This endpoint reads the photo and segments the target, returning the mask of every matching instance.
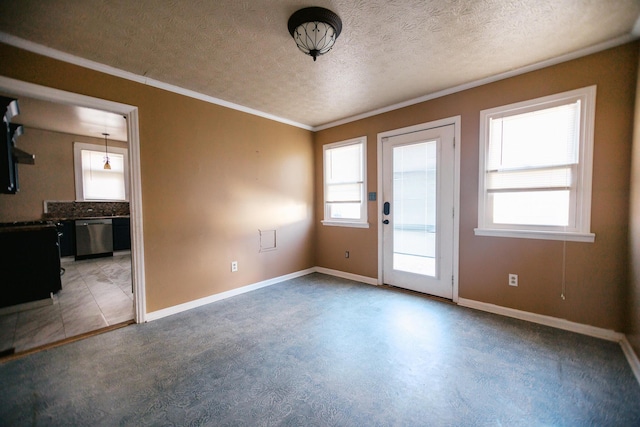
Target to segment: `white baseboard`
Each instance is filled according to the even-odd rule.
[[[606,329],[583,324],[553,317],[519,310],[496,305],[463,298],[459,298],[458,305],[518,319],[540,324],[557,328],[615,342],[621,342],[625,336],[621,333]]]
[[[459,298],[458,305],[487,312],[519,319],[589,336],[619,343],[626,358],[639,384],[640,384],[640,361],[633,348],[624,334],[616,331],[605,329],[544,315],[519,310],[463,298]]]
[[[640,382],[640,361],[633,348],[628,340],[626,336],[619,342],[630,366],[639,384]]]
[[[258,289],[288,280],[307,275],[316,272],[370,284],[377,285],[377,279],[367,277],[345,272],[319,267],[315,267],[252,284],[185,303],[155,311],[146,313],[145,320],[147,322],[155,320],[185,311],[228,298]]]
[[[618,332],[544,315],[528,312],[463,298],[458,298],[458,305],[470,308],[540,324],[619,343],[637,380],[640,384],[640,362],[631,345],[625,335]],[[152,321],[218,301],[285,281],[307,275],[315,272],[352,280],[377,286],[377,279],[322,267],[314,267],[263,281],[196,300],[152,312],[146,314],[145,321]]]
[[[265,287],[288,280],[307,275],[316,272],[314,268],[304,270],[300,271],[270,279],[245,286],[217,294],[195,300],[185,303],[155,311],[146,313],[145,320],[147,322],[155,320],[185,311],[228,298]]]
[[[315,267],[314,271],[320,273],[347,279],[365,283],[373,285],[377,285],[377,279],[365,276],[358,275],[337,270],[330,269],[322,267]]]

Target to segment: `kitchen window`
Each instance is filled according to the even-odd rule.
[[[323,148],[324,170],[324,205],[325,209],[323,225],[355,227],[368,228],[367,218],[366,191],[366,136],[326,145]]]
[[[475,231],[476,235],[594,242],[595,236],[590,229],[593,135],[596,87],[594,86],[537,99],[480,111],[480,158],[478,227]]]
[[[128,149],[119,147],[108,147],[108,155],[111,169],[104,169],[106,153],[104,146],[75,142],[74,147],[74,160],[76,195],[76,200],[128,201]]]

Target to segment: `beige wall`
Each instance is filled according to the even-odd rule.
[[[625,331],[629,341],[633,347],[637,355],[640,355],[640,89],[640,74],[639,72],[636,89],[636,97],[633,140],[630,205],[630,231],[629,235],[630,253],[630,264],[629,289],[627,297],[628,305],[628,323]]]
[[[459,290],[460,297],[560,318],[604,328],[623,331],[628,255],[627,246],[631,139],[638,52],[638,43],[632,43],[579,59],[337,127],[318,132],[315,138],[316,185],[317,201],[316,209],[317,223],[322,217],[322,145],[363,135],[368,136],[368,191],[377,191],[376,161],[377,133],[453,116],[462,115],[461,140]],[[475,236],[473,230],[477,224],[478,152],[479,114],[481,110],[596,84],[597,88],[592,215],[592,230],[596,235],[595,243],[566,243],[566,300],[561,300],[563,242],[553,241]],[[376,202],[369,202],[370,229],[349,229],[317,226],[316,265],[377,278],[377,234],[379,221]],[[519,274],[519,287],[507,286],[508,273]],[[350,259],[344,259],[344,250],[350,250]]]
[[[314,263],[313,232],[313,145],[311,132],[64,63],[0,44],[0,75],[68,91],[137,106],[139,114],[147,308],[149,312],[312,267]],[[278,250],[259,253],[259,229],[277,229]],[[231,274],[230,261],[239,261],[239,272]]]
[[[630,165],[634,96],[638,64],[638,44],[633,43],[590,56],[320,132],[314,135],[310,132],[32,54],[0,44],[0,75],[139,107],[144,232],[148,311],[153,311],[317,265],[371,277],[377,276],[377,203],[369,203],[370,229],[353,229],[316,226],[322,217],[322,145],[363,135],[368,137],[368,191],[376,190],[376,133],[453,116],[462,115],[461,172],[460,263],[459,281],[461,297],[552,316],[610,329],[623,330],[628,273],[628,237]],[[595,84],[598,88],[596,111],[592,221],[592,230],[597,235],[595,243],[567,243],[567,300],[560,300],[563,242],[473,236],[477,220],[478,134],[479,110]],[[278,229],[278,250],[271,252],[258,252],[258,229]],[[506,285],[507,273],[519,273],[519,287],[511,288]],[[239,261],[240,271],[233,274],[228,270],[231,260]],[[344,250],[350,250],[350,259],[344,259]]]
[[[42,219],[44,200],[75,200],[74,159],[73,142],[82,142],[103,145],[102,139],[29,128],[25,128],[25,133],[17,140],[17,147],[36,156],[35,165],[18,165],[19,183],[20,190],[14,195],[0,194],[0,222],[26,221]],[[113,146],[126,147],[126,143],[115,141],[109,141],[109,145]]]

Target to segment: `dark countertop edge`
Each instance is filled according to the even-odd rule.
[[[27,231],[34,231],[52,228],[57,230],[57,228],[53,222],[48,224],[43,224],[21,225],[0,225],[0,233],[5,233]]]
[[[55,222],[66,221],[82,220],[97,219],[109,219],[126,218],[130,218],[130,215],[119,215],[121,216],[116,215],[112,216],[89,216],[67,217],[57,217],[43,218],[43,221],[51,221]]]

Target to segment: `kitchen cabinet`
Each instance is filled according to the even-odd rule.
[[[113,217],[112,222],[113,251],[123,251],[131,249],[130,222],[130,218],[126,217]],[[60,253],[62,257],[76,256],[76,247],[75,220],[64,220],[58,222],[58,231],[62,233],[60,236]]]
[[[16,224],[0,227],[0,271],[2,271],[2,284],[0,288],[0,307],[4,307],[49,298],[51,294],[57,292],[61,289],[59,248],[57,228],[53,223],[47,224]]]
[[[131,250],[130,220],[130,218],[113,218],[112,222],[113,234],[113,250],[118,251]]]
[[[123,251],[131,249],[130,224],[130,219],[122,217],[112,218],[113,251]],[[58,223],[58,229],[62,234],[60,237],[60,252],[62,257],[76,256],[75,220],[65,220]]]
[[[72,220],[66,220],[58,223],[58,232],[61,233],[60,238],[60,255],[63,257],[75,256],[75,222]]]

